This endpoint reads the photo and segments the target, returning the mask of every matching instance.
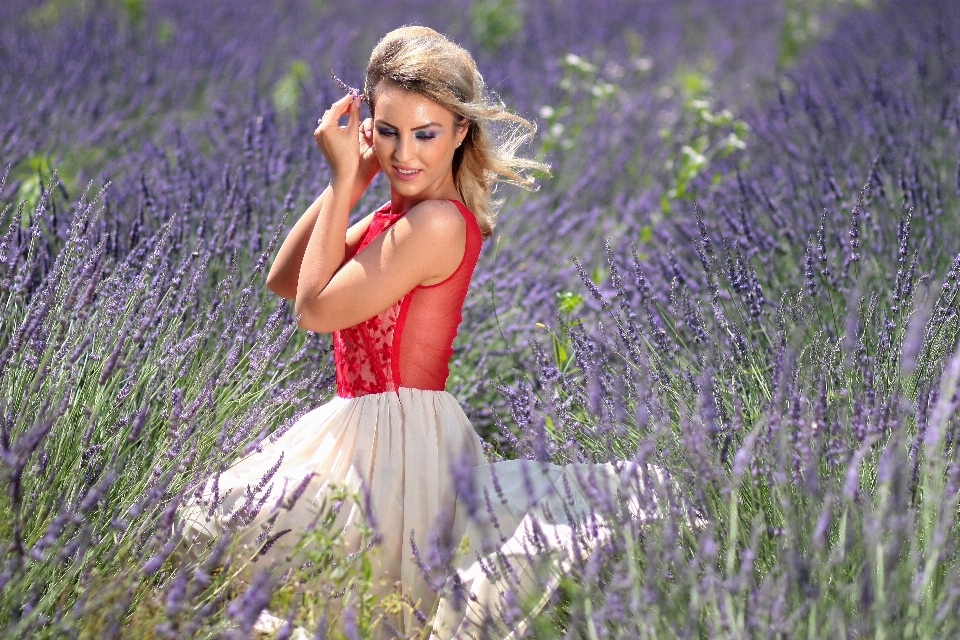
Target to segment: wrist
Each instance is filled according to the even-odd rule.
[[[351,189],[357,180],[358,178],[358,171],[346,171],[344,172],[340,172],[331,175],[330,184],[331,189]]]
[[[371,168],[361,168],[357,173],[355,179],[357,186],[365,188],[369,185],[380,170],[380,166],[375,166]]]

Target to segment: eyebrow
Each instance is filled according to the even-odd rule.
[[[429,123],[410,129],[413,131],[432,127],[443,128],[442,124],[434,122]],[[383,120],[377,120],[375,124],[383,126],[387,126],[396,129],[398,128],[393,125]]]

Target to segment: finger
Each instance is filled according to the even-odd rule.
[[[352,130],[356,130],[359,128],[360,120],[360,104],[361,102],[359,96],[353,100],[349,108],[349,120],[346,126]]]
[[[352,94],[348,93],[342,98],[334,103],[331,108],[338,118],[343,115],[348,113],[352,106],[354,100]]]
[[[337,113],[336,107],[337,103],[334,103],[333,107],[325,111],[322,116],[318,121],[318,129],[330,125],[332,119],[334,125],[336,124],[339,114],[335,115],[333,114]]]
[[[318,121],[318,129],[327,126],[336,126],[339,119],[342,115],[348,112],[352,105],[352,95],[348,94],[332,104],[330,109],[327,109]]]

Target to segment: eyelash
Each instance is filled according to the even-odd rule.
[[[437,133],[421,133],[417,132],[419,133],[414,134],[416,139],[421,140],[431,140],[437,137]],[[389,137],[395,136],[397,134],[392,130],[382,129],[378,129],[378,133],[382,136]]]

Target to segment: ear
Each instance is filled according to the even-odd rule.
[[[458,141],[457,142],[457,147],[460,146],[467,135],[469,131],[469,120],[465,118],[461,122],[456,124]]]

